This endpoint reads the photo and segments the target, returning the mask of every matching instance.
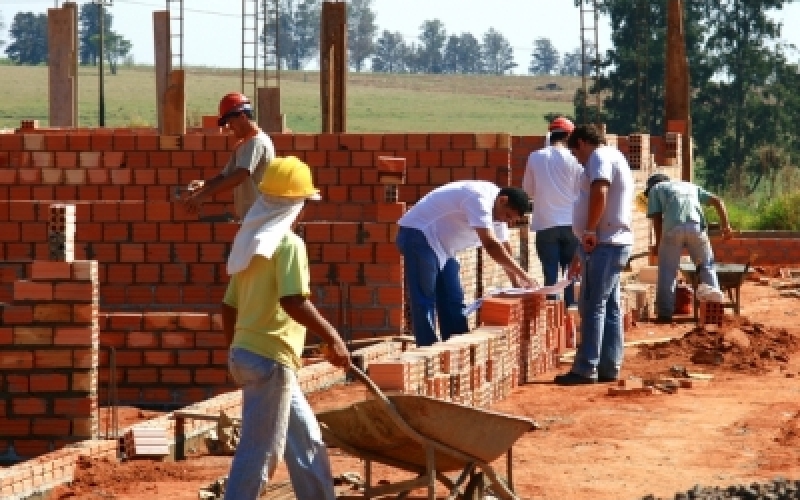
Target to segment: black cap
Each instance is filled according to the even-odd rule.
[[[646,186],[647,186],[644,192],[645,196],[648,196],[650,191],[652,187],[661,182],[667,182],[671,180],[667,175],[658,173],[650,176],[647,181]]]

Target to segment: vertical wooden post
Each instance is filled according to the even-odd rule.
[[[281,95],[279,87],[259,87],[257,90],[257,119],[260,128],[266,132],[271,132],[280,133],[285,131],[285,115],[281,113]]]
[[[347,43],[346,2],[322,2],[322,15],[320,59],[320,83],[322,115],[322,132],[329,133],[341,133],[346,131],[346,95],[347,73]]]
[[[185,74],[184,70],[172,70],[169,74],[169,79],[164,101],[164,118],[162,135],[184,135],[186,131],[185,92]]]
[[[169,80],[169,75],[171,67],[170,28],[170,24],[169,11],[153,11],[154,38],[156,85],[156,103],[157,125],[160,134],[164,134],[164,126],[165,98]]]
[[[49,99],[49,125],[56,127],[76,127],[78,114],[77,101],[77,55],[76,51],[77,39],[77,16],[74,2],[68,2],[61,8],[48,8],[48,43]]]
[[[685,33],[683,19],[683,0],[668,0],[667,38],[666,49],[665,90],[665,126],[671,121],[684,123],[681,132],[682,138],[682,165],[681,178],[686,181],[693,181],[693,158],[691,134],[692,130],[690,110],[690,90],[689,67],[685,43]]]

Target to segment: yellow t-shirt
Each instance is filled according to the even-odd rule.
[[[224,299],[225,304],[237,309],[237,319],[234,338],[231,347],[239,347],[273,360],[295,370],[301,367],[301,356],[305,342],[306,328],[293,320],[280,306],[280,297],[296,295],[310,296],[310,275],[306,248],[302,239],[291,231],[283,237],[271,259],[255,255],[246,269],[231,276]]]

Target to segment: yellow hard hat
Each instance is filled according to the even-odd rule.
[[[259,185],[260,192],[266,195],[281,197],[292,198],[320,199],[319,190],[313,184],[310,167],[299,159],[293,156],[277,158],[272,160],[266,169]]]

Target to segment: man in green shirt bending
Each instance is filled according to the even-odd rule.
[[[655,236],[655,244],[658,255],[658,280],[656,292],[656,309],[658,322],[671,322],[674,311],[676,278],[683,249],[687,250],[697,268],[701,281],[716,289],[720,288],[715,270],[713,252],[707,232],[707,225],[704,215],[702,205],[712,204],[719,215],[723,238],[730,239],[732,232],[724,202],[717,196],[694,184],[678,180],[673,181],[663,173],[650,175],[644,193],[647,198],[647,217],[652,219]]]

